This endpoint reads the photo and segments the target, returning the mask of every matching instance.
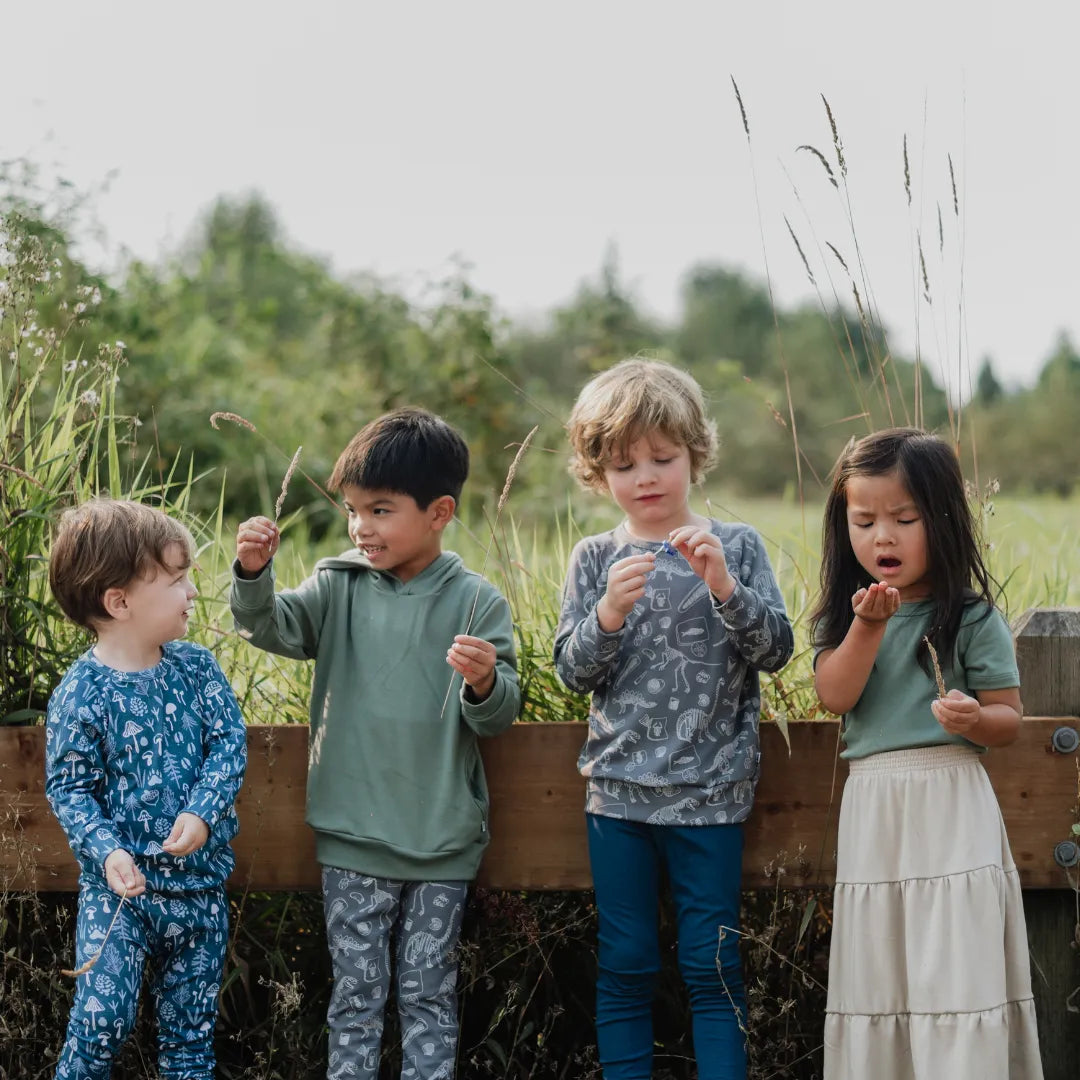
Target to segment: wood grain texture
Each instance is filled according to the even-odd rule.
[[[492,838],[478,881],[487,887],[511,889],[582,889],[590,887],[583,816],[584,784],[575,763],[586,732],[580,723],[516,724],[507,733],[481,743],[492,801],[490,826]],[[763,765],[754,811],[746,829],[744,880],[747,888],[771,883],[779,866],[788,885],[831,884],[835,859],[835,825],[846,765],[837,759],[837,721],[791,723],[791,754],[777,726],[762,727]],[[242,827],[236,841],[237,867],[229,885],[258,890],[317,890],[320,883],[312,836],[303,819],[307,756],[307,726],[253,725],[248,728],[249,770],[237,805]],[[1051,753],[1049,736],[1062,722],[1080,728],[1080,720],[1073,718],[1028,718],[1015,745],[986,755],[987,768],[1000,802],[1025,888],[1068,888],[1067,878],[1052,860],[1055,843],[1068,838],[1077,803],[1077,756]],[[0,876],[10,886],[62,892],[76,888],[77,868],[64,837],[44,798],[44,728],[0,729]]]

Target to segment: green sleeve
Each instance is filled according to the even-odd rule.
[[[239,576],[238,564],[234,564],[230,598],[230,606],[236,626],[244,631],[253,645],[270,652],[295,659],[313,659],[316,655],[329,600],[328,573],[318,571],[296,588],[275,593],[275,577],[272,562],[256,578],[248,579]]]
[[[995,608],[985,617],[978,613],[963,627],[962,636],[961,660],[964,670],[966,686],[970,689],[992,690],[1019,687],[1020,681],[1011,631],[1003,615]]]

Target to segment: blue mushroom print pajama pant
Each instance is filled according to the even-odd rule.
[[[133,1027],[144,970],[148,961],[158,1027],[159,1073],[163,1080],[214,1080],[213,1038],[228,931],[228,908],[224,887],[184,894],[152,891],[125,900],[110,933],[109,929],[121,898],[106,887],[81,884],[76,931],[77,966],[81,966],[105,945],[90,971],[76,978],[75,998],[56,1075],[61,1080],[108,1080],[114,1059]]]
[[[373,877],[334,867],[324,867],[322,874],[327,935],[334,971],[334,988],[328,1012],[329,1038],[328,1080],[375,1080],[378,1074],[385,1005],[392,977],[390,943],[392,929],[397,928],[396,969],[397,1002],[402,1034],[402,1080],[450,1080],[454,1076],[458,1031],[457,1000],[457,949],[469,882],[413,882]]]

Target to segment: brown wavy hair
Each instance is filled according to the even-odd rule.
[[[134,501],[96,498],[66,511],[61,517],[49,557],[49,579],[52,592],[64,613],[76,624],[93,631],[96,624],[111,620],[102,603],[105,592],[112,588],[124,588],[137,578],[150,578],[156,567],[174,569],[165,561],[168,547],[176,544],[182,555],[175,569],[186,569],[194,563],[194,541],[186,527],[160,510]]]

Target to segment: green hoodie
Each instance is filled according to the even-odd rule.
[[[520,704],[511,616],[506,600],[488,581],[466,569],[457,553],[444,552],[408,583],[372,568],[361,552],[351,551],[340,557],[320,560],[313,574],[297,588],[275,594],[273,565],[253,579],[240,578],[236,564],[229,601],[237,625],[250,632],[253,645],[284,656],[316,660],[311,697],[306,821],[314,830],[319,863],[397,880],[473,880],[487,842],[488,794],[476,737],[498,734],[515,720]],[[491,694],[480,704],[467,699],[462,681],[445,662],[449,646],[467,627],[470,634],[493,643],[497,652],[496,678]]]

